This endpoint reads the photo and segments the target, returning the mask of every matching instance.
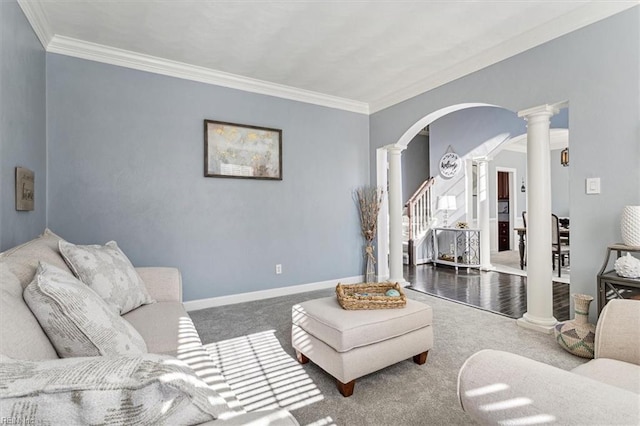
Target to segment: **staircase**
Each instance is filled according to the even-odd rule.
[[[432,188],[435,180],[432,176],[424,182],[415,192],[405,205],[405,215],[403,215],[403,247],[405,264],[415,265],[417,262],[416,248],[420,246],[424,241],[434,223],[434,213],[432,199]]]

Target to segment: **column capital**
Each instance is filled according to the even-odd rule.
[[[534,116],[544,116],[551,117],[559,112],[559,108],[555,105],[550,105],[546,104],[522,110],[517,113],[518,117],[527,119]]]
[[[389,153],[396,154],[400,154],[405,148],[394,144],[392,144],[384,147]]]

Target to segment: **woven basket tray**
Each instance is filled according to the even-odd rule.
[[[342,308],[348,310],[390,309],[406,307],[406,297],[398,283],[369,283],[346,285],[338,283],[336,287],[336,293],[338,301]],[[385,292],[390,289],[396,289],[400,294],[400,296],[386,296]]]

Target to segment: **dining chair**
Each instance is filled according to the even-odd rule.
[[[561,277],[561,269],[564,264],[565,255],[568,261],[570,254],[570,244],[564,244],[560,236],[560,227],[558,217],[554,214],[552,214],[551,228],[552,232],[552,260],[555,271],[555,262],[557,257],[558,267],[558,277]]]
[[[568,262],[570,253],[570,244],[565,244],[565,240],[560,237],[559,220],[555,214],[551,214],[552,248],[552,261],[553,269],[556,270],[556,258],[558,262],[558,277],[561,277],[561,269],[565,262],[565,256]],[[527,228],[527,212],[523,210],[522,214],[524,227]]]
[[[569,228],[569,218],[567,218],[559,217],[560,228],[561,230],[563,229],[568,230]],[[561,242],[563,244],[569,244],[569,235],[564,234],[560,236]]]

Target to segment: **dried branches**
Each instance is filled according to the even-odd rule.
[[[364,186],[355,190],[354,194],[358,207],[360,217],[361,229],[362,234],[368,245],[374,240],[376,236],[378,216],[380,208],[382,202],[383,190],[380,188],[369,186]]]

